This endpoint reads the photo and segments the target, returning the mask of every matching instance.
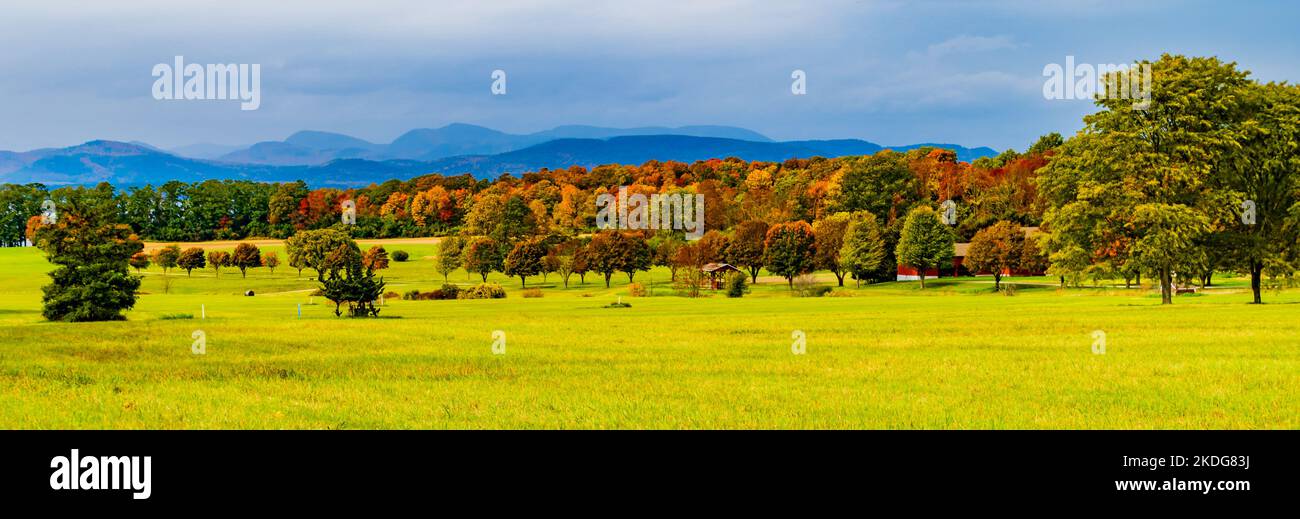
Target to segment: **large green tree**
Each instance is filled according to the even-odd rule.
[[[362,256],[359,247],[347,233],[337,228],[327,228],[315,230],[300,231],[286,241],[286,249],[289,259],[289,264],[301,272],[301,268],[311,268],[317,272],[317,280],[323,282],[330,271],[345,268],[349,260],[354,256],[359,260]]]
[[[812,226],[803,221],[798,221],[774,225],[769,229],[765,241],[766,259],[765,263],[768,271],[787,279],[789,287],[793,290],[793,279],[797,276],[813,271],[815,267],[816,243]]]
[[[140,278],[129,274],[129,259],[143,249],[143,244],[128,225],[118,221],[115,206],[87,194],[87,190],[78,188],[68,192],[59,205],[59,217],[55,223],[43,226],[37,231],[36,242],[56,268],[49,273],[53,283],[44,287],[43,316],[49,320],[68,321],[99,321],[124,319],[121,312],[132,308],[136,300],[135,292],[140,286]]]
[[[863,279],[870,279],[872,273],[879,269],[887,257],[885,241],[875,216],[868,211],[856,211],[850,214],[849,222],[845,230],[843,241],[839,254],[841,266],[854,277],[856,283],[859,287]]]
[[[938,213],[928,206],[921,206],[910,211],[904,224],[901,236],[895,250],[895,256],[899,264],[914,267],[919,273],[921,289],[925,288],[926,271],[931,268],[937,268],[951,263],[954,253],[955,235],[949,226],[945,224]]]
[[[444,276],[444,283],[446,283],[449,275],[460,267],[462,263],[462,254],[466,240],[458,236],[453,235],[440,240],[436,265],[436,270]]]
[[[1084,258],[1093,266],[1122,255],[1158,279],[1164,304],[1172,303],[1175,273],[1195,270],[1192,260],[1211,230],[1223,227],[1234,214],[1232,193],[1214,187],[1211,179],[1228,164],[1244,116],[1242,90],[1248,83],[1246,73],[1215,58],[1194,58],[1166,55],[1150,65],[1150,99],[1144,102],[1103,95],[1095,101],[1101,110],[1084,118],[1085,128],[1059,148],[1039,179],[1041,191],[1051,206],[1044,217],[1051,234],[1046,243],[1053,267],[1068,263],[1073,274]],[[1125,72],[1115,72],[1106,81],[1115,85],[1120,74],[1129,74],[1128,82],[1139,81],[1143,63]]]
[[[1248,114],[1236,137],[1242,146],[1232,154],[1219,171],[1218,185],[1235,194],[1234,202],[1241,204],[1240,217],[1230,221],[1224,226],[1220,257],[1250,275],[1254,304],[1262,303],[1261,288],[1263,273],[1268,264],[1281,262],[1294,253],[1299,239],[1290,211],[1300,203],[1300,86],[1270,83],[1250,86],[1243,94],[1243,105]]]

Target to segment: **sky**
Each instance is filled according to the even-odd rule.
[[[177,1],[87,2],[7,1],[0,9],[0,151],[69,146],[93,139],[136,140],[167,148],[199,143],[241,144],[282,139],[299,130],[334,131],[385,144],[408,130],[463,122],[521,134],[571,123],[612,127],[726,125],[750,128],[777,140],[859,138],[887,145],[927,142],[1023,149],[1045,132],[1075,133],[1093,107],[1088,101],[1043,99],[1043,67],[1074,55],[1076,63],[1128,63],[1169,53],[1210,56],[1236,62],[1262,81],[1300,81],[1299,3],[1279,1],[912,1],[833,0],[415,1],[375,0],[356,2],[223,0],[190,7]],[[245,112],[233,101],[153,99],[153,67],[181,55],[189,63],[240,63],[261,65],[261,107]],[[506,72],[506,95],[492,95],[493,70]],[[806,72],[806,95],[791,93],[793,70]]]

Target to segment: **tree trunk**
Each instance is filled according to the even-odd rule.
[[[921,289],[925,289],[925,278],[926,278],[924,269],[918,269]]]
[[[1262,262],[1254,261],[1252,260],[1250,264],[1251,278],[1251,284],[1253,295],[1253,304],[1262,304],[1261,290],[1262,270]]]
[[[480,273],[482,278],[482,282],[486,283],[487,278],[488,274],[487,272],[484,272]]]
[[[608,288],[610,288],[610,281],[612,276],[612,272],[608,272],[604,274],[606,286]]]
[[[844,286],[844,273],[838,272],[833,272],[837,278],[839,288]]]
[[[1164,267],[1159,270],[1162,298],[1162,304],[1172,304],[1173,300],[1173,293],[1172,272],[1166,267]]]
[[[521,288],[526,288],[526,277],[521,275],[520,277],[521,279]]]
[[[996,272],[994,273],[995,283],[995,291],[999,291],[1000,289],[1000,284],[1001,274]]]
[[[756,284],[758,275],[761,268],[756,266],[751,266],[750,269],[752,284]]]

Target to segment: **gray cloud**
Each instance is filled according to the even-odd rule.
[[[244,143],[281,138],[302,128],[336,131],[385,142],[406,129],[466,121],[511,131],[533,131],[561,124],[638,125],[725,124],[744,126],[780,138],[865,138],[885,143],[935,141],[1022,148],[1040,133],[1076,130],[1087,103],[1044,102],[1039,92],[1042,66],[1075,54],[1081,61],[1116,62],[1155,57],[1163,51],[1224,55],[1273,79],[1295,79],[1296,35],[1282,20],[1294,18],[1296,8],[1288,4],[1224,6],[1199,1],[1171,9],[1163,3],[1078,2],[1055,8],[1039,2],[699,1],[378,1],[354,3],[226,1],[190,7],[171,1],[144,0],[128,4],[24,0],[6,5],[0,29],[0,115],[0,150],[67,145],[94,138],[139,139],[166,147],[198,142]],[[199,63],[262,63],[262,109],[242,113],[235,103],[154,101],[149,95],[151,67],[178,54]],[[489,96],[490,71],[501,68],[509,74],[509,95]],[[808,96],[790,96],[790,70],[808,71]]]

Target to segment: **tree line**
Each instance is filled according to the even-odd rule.
[[[119,191],[105,183],[90,189],[11,184],[0,187],[0,245],[39,242],[41,203],[50,199],[59,208],[93,206],[112,215],[112,233],[163,241],[289,237],[332,228],[353,238],[446,235],[439,269],[456,264],[484,277],[492,271],[526,279],[545,272],[600,273],[607,280],[620,271],[629,277],[656,264],[691,271],[708,262],[727,261],[747,270],[755,280],[760,267],[787,279],[819,268],[860,281],[892,279],[896,265],[912,265],[922,272],[951,260],[953,241],[973,241],[970,261],[997,272],[1039,262],[1066,285],[1089,279],[1155,280],[1168,304],[1178,284],[1212,284],[1215,271],[1248,274],[1258,303],[1264,277],[1293,279],[1300,266],[1300,173],[1296,132],[1300,125],[1300,91],[1293,85],[1253,81],[1246,72],[1220,60],[1167,55],[1152,63],[1152,99],[1144,103],[1099,97],[1082,130],[1070,138],[1047,134],[1022,153],[1013,150],[969,163],[958,161],[952,151],[930,148],[829,159],[819,157],[773,162],[715,159],[687,164],[673,161],[536,171],[487,181],[467,176],[429,175],[356,189],[310,188],[301,182],[269,184],[240,181],[174,182]],[[692,243],[670,232],[597,230],[595,197],[624,188],[634,194],[693,194],[705,197],[705,237]],[[951,200],[955,223],[941,222],[935,209]],[[345,202],[355,209],[356,225],[338,226]],[[1020,226],[1041,227],[1034,238],[1023,236]]]

